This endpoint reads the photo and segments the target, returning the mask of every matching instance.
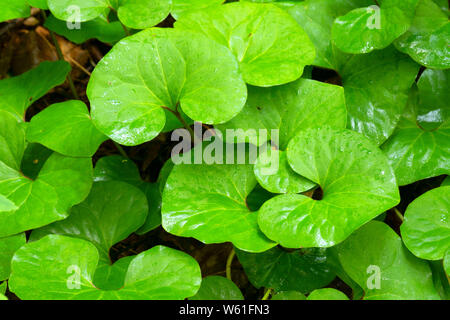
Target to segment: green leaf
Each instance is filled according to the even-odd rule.
[[[259,156],[254,167],[254,173],[260,185],[271,193],[300,193],[312,189],[316,184],[305,178],[297,174],[288,164],[286,152],[277,150],[267,149],[267,151]]]
[[[278,196],[266,202],[259,211],[258,222],[261,229],[268,237],[286,247],[292,248],[307,247],[330,247],[342,241],[358,228],[380,214],[398,204],[400,197],[394,174],[382,152],[372,143],[368,139],[357,133],[346,129],[335,129],[324,127],[320,129],[311,129],[302,131],[292,139],[287,148],[287,159],[293,170],[302,176],[318,184],[323,189],[323,199],[315,200],[303,195],[290,194]]]
[[[130,184],[140,189],[146,195],[148,206],[148,213],[145,223],[135,232],[138,234],[144,234],[156,228],[161,225],[161,213],[162,191],[159,190],[160,183],[149,183],[142,180],[137,166],[130,160],[118,155],[114,155],[112,156],[102,157],[96,164],[94,171],[94,181],[122,181]]]
[[[199,290],[195,296],[188,299],[190,300],[245,300],[240,290],[232,281],[220,276],[208,276],[203,279]]]
[[[190,12],[191,11],[202,10],[222,4],[226,0],[172,0],[173,4],[172,11],[171,9],[171,14],[175,19],[179,19],[179,17]]]
[[[51,62],[45,61],[35,68],[19,76],[2,80],[0,82],[0,92],[2,92],[2,100],[0,106],[0,110],[5,110],[14,114],[20,119],[24,119],[26,109],[33,103],[46,94],[50,89],[63,83],[71,68],[69,63],[62,61]]]
[[[81,44],[87,41],[87,40],[95,38],[106,43],[113,43],[120,40],[126,36],[124,29],[119,21],[108,22],[101,18],[97,18],[93,20],[81,23],[80,22],[79,28],[69,29],[67,26],[67,22],[59,20],[52,15],[46,19],[44,26],[58,34],[77,44]]]
[[[70,100],[64,102],[51,105],[33,117],[30,122],[27,128],[26,137],[29,142],[37,142],[63,155],[75,157],[92,157],[99,147],[107,138],[95,128],[90,117],[87,107],[84,103],[78,100]]]
[[[24,152],[26,144],[24,132],[22,128],[18,123],[17,119],[10,113],[0,109],[0,159],[6,166],[19,171],[21,162]]]
[[[449,275],[450,277],[450,248],[449,251],[448,249],[444,258],[443,263],[444,269],[448,277]]]
[[[436,129],[448,119],[450,118],[450,110],[447,103],[450,99],[450,70],[437,70],[427,69],[422,74],[417,84],[419,92],[419,105],[417,123],[423,128],[430,131]]]
[[[400,238],[391,228],[381,222],[372,221],[355,232],[343,243],[336,247],[341,262],[347,274],[357,282],[365,291],[364,299],[371,300],[407,300],[440,299],[434,287],[430,268],[426,262],[415,257],[404,247]]]
[[[16,168],[10,167],[3,161],[3,157],[0,157],[0,194],[16,205],[17,209],[0,213],[0,237],[3,237],[46,225],[55,221],[65,219],[69,208],[85,199],[89,192],[92,182],[92,163],[90,158],[68,158],[54,152],[45,162],[34,180],[26,176]],[[14,117],[2,118],[7,121],[12,134],[23,137],[24,133],[20,125]],[[23,155],[23,149],[17,152]]]
[[[30,179],[35,180],[38,176],[40,171],[47,160],[51,156],[53,152],[45,147],[39,144],[35,143],[30,143],[32,144],[28,144],[24,152],[21,165],[20,166],[21,172]]]
[[[88,241],[59,235],[49,235],[38,241],[29,243],[17,251],[12,261],[12,273],[9,282],[10,290],[20,298],[26,300],[65,300],[69,299],[84,300],[94,299],[115,300],[178,300],[194,295],[200,287],[201,275],[198,263],[190,256],[182,252],[162,246],[157,246],[138,255],[130,262],[125,278],[124,287],[118,290],[102,290],[95,287],[92,282],[94,273],[98,260],[98,253],[96,247]]]
[[[26,0],[27,3],[31,6],[37,8],[44,9],[48,9],[48,7],[47,0]]]
[[[178,104],[189,117],[197,121],[209,124],[226,122],[238,114],[244,106],[247,95],[245,85],[239,72],[236,60],[226,48],[201,35],[179,30],[152,28],[122,40],[101,60],[92,74],[87,91],[90,102],[93,119],[98,129],[116,141],[124,145],[136,145],[151,140],[163,130],[166,120],[164,106],[176,111]]]
[[[259,229],[257,223],[257,213],[249,210],[246,204],[246,197],[253,190],[257,183],[253,173],[253,166],[248,164],[211,164],[177,164],[172,170],[168,178],[163,192],[162,211],[162,225],[165,230],[177,236],[192,237],[207,244],[214,243],[231,242],[239,249],[252,252],[260,252],[268,250],[276,244],[265,237]]]
[[[418,0],[382,0],[380,7],[374,5],[369,7],[355,9],[335,20],[332,30],[332,38],[335,45],[342,51],[355,54],[363,53],[367,53],[377,49],[382,49],[387,47],[397,38],[408,30],[414,17],[415,10]]]
[[[450,176],[447,176],[443,182],[442,182],[441,186],[450,186]]]
[[[348,127],[365,135],[380,144],[384,142],[393,132],[400,118],[407,101],[407,94],[416,77],[420,67],[411,61],[408,57],[398,52],[392,47],[369,54],[352,56],[341,53],[331,42],[331,28],[332,22],[337,15],[344,14],[354,8],[373,5],[373,0],[355,0],[350,2],[346,0],[324,0],[318,1],[307,0],[307,1],[283,6],[305,30],[318,50],[318,55],[314,64],[319,66],[336,70],[342,78],[348,114]]]
[[[136,29],[145,29],[154,26],[165,19],[170,13],[172,6],[172,0],[121,0],[118,12],[118,16],[121,22],[128,27]]]
[[[319,289],[315,290],[309,294],[306,300],[349,300],[347,296],[343,293],[342,292],[332,288],[322,288],[324,289]]]
[[[0,13],[0,22],[1,22],[18,18],[27,17],[30,15],[30,8],[28,5],[26,0],[9,0],[11,1],[3,2],[2,5],[2,9]]]
[[[395,172],[399,185],[406,185],[422,179],[450,173],[450,164],[448,160],[450,156],[450,116],[447,106],[439,103],[433,107],[427,104],[437,97],[448,97],[448,71],[426,70],[419,81],[419,86],[422,86],[420,98],[416,90],[412,90],[409,101],[402,118],[396,130],[392,136],[382,147],[389,161]],[[431,76],[435,79],[429,83],[432,87],[432,91],[428,91],[427,86],[421,79],[425,77]],[[426,93],[423,100],[422,93]],[[431,94],[431,99],[426,96]]]
[[[93,184],[90,194],[85,201],[75,206],[70,210],[70,214],[67,219],[53,223],[39,229],[34,230],[30,239],[35,240],[40,239],[49,234],[57,234],[75,237],[90,241],[96,245],[100,255],[100,259],[104,259],[109,260],[109,250],[115,244],[127,238],[131,233],[135,231],[144,223],[148,209],[146,198],[142,192],[135,187],[123,182],[117,181],[107,181],[103,182],[97,182]]]
[[[94,182],[91,192],[85,201],[70,210],[70,215],[67,219],[53,223],[49,225],[33,231],[29,240],[38,240],[49,234],[56,234],[80,238],[91,242],[97,247],[100,257],[98,268],[96,272],[96,278],[105,278],[104,274],[113,274],[117,279],[109,286],[117,284],[114,289],[120,288],[123,284],[123,278],[129,264],[124,262],[112,265],[109,254],[110,248],[115,244],[125,239],[132,233],[142,226],[146,218],[148,210],[147,200],[142,192],[138,189],[126,183],[117,181]],[[94,284],[103,289],[103,285],[106,281],[99,283],[94,280]],[[124,263],[126,267],[121,267]],[[123,270],[122,277],[120,271]]]
[[[1,283],[0,286],[0,301],[2,298],[2,294],[3,296],[3,298],[7,298],[3,295],[6,293],[7,286],[7,282],[5,281]],[[6,299],[2,299],[5,300],[6,300]]]
[[[329,269],[327,253],[326,249],[316,248],[296,250],[289,252],[279,246],[262,253],[248,253],[240,250],[236,250],[236,254],[250,282],[257,288],[265,287],[272,288],[276,291],[298,291],[302,293],[306,293],[329,284],[334,279],[335,274]]]
[[[283,291],[274,295],[271,299],[272,300],[306,300],[306,297],[302,293],[294,291]]]
[[[344,15],[350,11],[357,8],[372,5],[374,4],[373,0],[354,0],[350,1],[346,0],[304,0],[306,1],[291,3],[292,2],[280,3],[278,4],[291,15],[305,31],[315,46],[317,50],[316,58],[313,64],[325,68],[336,69],[339,63],[338,54],[338,50],[332,45],[331,38],[331,30],[335,19],[340,16]]]
[[[14,254],[20,247],[26,243],[26,238],[24,233],[19,234],[8,237],[0,238],[0,281],[8,279],[10,274],[10,268],[11,260]],[[5,293],[3,292],[0,291],[0,293]]]
[[[257,86],[271,86],[283,84],[293,81],[301,77],[304,67],[313,63],[315,56],[315,48],[302,28],[285,12],[272,4],[261,4],[237,2],[206,10],[196,11],[182,16],[175,24],[175,28],[201,32],[217,42],[229,47],[237,58],[245,81],[249,84]]]
[[[411,28],[397,40],[394,43],[399,50],[409,55],[417,62],[429,68],[442,69],[450,68],[450,51],[448,44],[450,41],[450,24],[448,21],[448,13],[443,12],[432,0],[420,0],[416,12]],[[448,2],[446,6],[448,11]]]
[[[443,259],[446,252],[450,247],[450,187],[440,187],[427,192],[419,197],[409,204],[404,216],[404,221],[401,227],[401,232],[403,241],[408,249],[415,255],[420,258],[430,260],[436,260]]]
[[[216,127],[224,132],[228,129],[236,129],[236,143],[248,142],[258,146],[271,139],[278,144],[281,150],[285,150],[290,139],[296,135],[299,130],[319,127],[325,125],[338,128],[344,128],[346,124],[346,104],[342,87],[307,79],[300,79],[287,85],[265,88],[248,86],[248,100],[243,110],[232,120]],[[278,137],[272,137],[272,130],[279,130]],[[274,139],[279,138],[279,142]]]
[[[76,22],[83,22],[87,21],[92,20],[109,11],[108,7],[114,7],[114,1],[108,0],[47,0],[49,9],[55,17],[61,20]]]
[[[363,134],[379,145],[388,139],[393,132],[400,119],[407,102],[409,91],[414,82],[420,67],[407,56],[396,51],[392,46],[384,50],[362,55],[356,55],[349,57],[339,66],[338,71],[342,78],[348,114],[348,128]]]

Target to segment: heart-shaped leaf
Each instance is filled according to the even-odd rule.
[[[395,171],[399,185],[406,185],[422,179],[450,173],[450,164],[448,160],[450,156],[450,113],[446,104],[439,99],[448,99],[449,71],[431,70],[426,70],[422,75],[419,81],[419,91],[413,90],[402,118],[396,130],[392,136],[382,147],[391,165]]]
[[[409,300],[440,299],[433,285],[431,270],[426,262],[415,257],[404,247],[400,238],[391,228],[381,222],[372,221],[351,235],[348,239],[336,248],[340,260],[347,274],[357,282],[365,291],[364,299],[371,300]]]
[[[0,213],[0,237],[3,237],[46,225],[55,221],[65,219],[68,215],[67,211],[74,205],[84,200],[88,194],[92,184],[92,163],[90,158],[70,158],[54,153],[46,160],[35,179],[26,176],[17,168],[17,164],[21,164],[25,146],[24,142],[19,149],[12,151],[12,156],[6,153],[0,154],[0,194],[14,204],[17,209]],[[12,142],[23,141],[25,133],[15,117],[2,112],[2,122],[7,123],[6,127],[9,131],[0,131],[1,136],[5,139],[10,136],[15,138]],[[4,132],[8,135],[3,136]],[[9,166],[12,162],[13,166]]]
[[[52,88],[63,83],[71,68],[69,63],[64,61],[48,62],[41,62],[39,66],[19,76],[2,80],[0,82],[0,87],[1,99],[0,110],[5,110],[10,112],[17,116],[20,119],[24,119],[26,110],[29,106],[47,93]]]
[[[319,129],[309,129],[301,132],[288,144],[287,155],[288,161],[294,171],[319,185],[323,191],[323,199],[315,200],[303,195],[288,194],[278,196],[266,202],[259,211],[258,222],[261,229],[268,237],[286,247],[292,248],[307,247],[330,247],[344,240],[355,230],[380,214],[396,205],[400,199],[394,174],[382,152],[366,138],[358,133],[344,129],[334,129],[326,127]]]
[[[114,21],[108,22],[101,18],[97,18],[86,22],[80,23],[79,28],[68,29],[66,21],[59,20],[52,15],[46,19],[44,26],[58,34],[77,44],[81,44],[87,41],[87,40],[95,38],[103,42],[112,43],[118,41],[126,36],[124,29],[119,21]]]
[[[382,0],[380,7],[373,5],[369,7],[359,8],[351,11],[345,15],[337,18],[333,24],[332,33],[332,38],[335,45],[342,51],[355,54],[371,52],[376,49],[382,49],[387,47],[397,38],[408,30],[414,17],[415,10],[418,0]]]
[[[162,213],[162,225],[165,230],[177,236],[192,237],[205,243],[214,243],[231,242],[239,249],[252,252],[260,252],[268,250],[275,245],[260,232],[257,223],[257,213],[249,210],[246,203],[247,196],[253,190],[257,183],[253,173],[253,166],[248,164],[177,164],[172,170],[168,178],[163,192]]]
[[[342,292],[332,288],[322,288],[324,289],[319,289],[315,290],[308,295],[307,300],[349,300],[347,296],[343,293]]]
[[[21,163],[24,152],[26,145],[25,136],[23,128],[18,123],[16,118],[10,113],[0,109],[0,160],[7,166],[11,168],[16,170],[20,170]]]
[[[374,4],[373,0],[354,0],[350,1],[346,0],[306,0],[298,2],[282,2],[277,4],[287,11],[298,23],[306,32],[314,44],[317,50],[316,58],[313,64],[325,68],[336,69],[340,62],[338,58],[339,52],[334,46],[331,41],[331,32],[334,21],[337,17],[344,15],[350,11],[362,7],[369,6]]]
[[[10,268],[11,260],[14,254],[20,247],[26,243],[26,238],[24,233],[19,234],[8,237],[0,238],[0,281],[8,279],[10,274]]]
[[[87,108],[85,104],[78,100],[70,100],[68,101],[51,105],[33,117],[30,122],[27,128],[26,137],[29,142],[37,142],[63,155],[77,157],[91,157],[97,150],[101,143],[108,139],[95,128],[92,122]]]
[[[188,299],[190,300],[245,300],[240,290],[232,281],[220,276],[208,276],[203,279],[199,290],[195,296]]]
[[[292,83],[286,85],[267,88],[249,87],[249,95],[247,103],[241,113],[230,121],[224,124],[216,126],[219,130],[235,129],[236,142],[248,142],[259,145],[269,140],[279,145],[280,149],[285,150],[289,141],[299,130],[326,125],[338,128],[344,128],[346,124],[346,111],[344,95],[342,87],[305,79],[300,79]],[[286,156],[284,151],[269,151],[260,155],[255,165],[255,174],[260,184],[269,191],[275,193],[298,193],[311,189],[315,184],[293,172],[287,163]],[[276,136],[272,137],[274,131]]]
[[[442,69],[450,68],[450,51],[448,44],[450,41],[450,24],[448,20],[448,15],[444,12],[432,0],[420,0],[416,10],[416,13],[411,28],[398,39],[394,42],[397,48],[401,51],[408,54],[417,62],[429,68]]]
[[[182,252],[162,246],[158,246],[137,255],[130,263],[126,274],[123,288],[116,290],[103,290],[96,288],[93,284],[93,276],[99,257],[96,247],[88,241],[59,235],[49,235],[38,241],[29,243],[17,251],[12,260],[12,272],[9,282],[10,290],[22,299],[43,300],[60,300],[73,299],[82,300],[91,299],[118,300],[154,300],[165,299],[178,300],[194,295],[199,289],[201,281],[201,273],[198,263],[190,256]]]
[[[430,260],[436,260],[443,259],[446,252],[450,247],[450,187],[440,187],[427,192],[419,197],[409,204],[404,216],[404,221],[401,227],[401,232],[403,240],[407,248],[415,255],[420,258]]]
[[[175,24],[175,28],[201,32],[209,37],[230,48],[237,58],[245,81],[249,84],[257,86],[271,86],[283,84],[293,81],[301,77],[304,67],[313,63],[315,56],[315,49],[307,35],[299,25],[286,12],[272,4],[263,4],[236,2],[206,10],[196,11],[182,16]]]
[[[115,244],[128,237],[131,233],[135,231],[144,223],[148,209],[147,201],[143,193],[135,187],[123,182],[117,181],[94,182],[90,193],[86,200],[72,208],[68,218],[51,224],[33,231],[31,240],[37,240],[49,234],[57,234],[70,236],[80,238],[94,243],[99,251],[100,259],[109,260],[109,250]]]
[[[0,22],[4,21],[18,18],[27,17],[30,15],[30,8],[26,0],[9,0],[11,1],[2,2],[2,9],[0,13]]]
[[[109,251],[112,246],[126,238],[144,224],[148,210],[147,200],[142,192],[135,187],[123,182],[116,181],[94,182],[91,192],[85,201],[70,210],[70,215],[67,219],[53,223],[49,225],[33,231],[30,240],[37,240],[49,234],[57,234],[75,237],[90,241],[97,247],[100,257],[94,280],[95,285],[104,289],[105,285],[113,286],[115,290],[122,286],[129,261],[125,260],[111,265]],[[110,278],[117,278],[114,282]]]
[[[348,114],[348,127],[365,135],[379,145],[388,139],[393,132],[400,119],[408,99],[408,92],[413,84],[420,67],[407,56],[396,51],[392,46],[384,50],[362,55],[356,55],[349,57],[339,66],[338,71],[342,78]]]
[[[164,107],[176,111],[179,105],[188,116],[194,120],[210,124],[226,122],[238,114],[243,107],[247,96],[246,87],[238,70],[237,62],[228,49],[201,35],[179,30],[152,28],[122,40],[103,58],[94,71],[90,80],[87,92],[90,101],[93,119],[98,129],[119,143],[126,145],[136,145],[151,140],[163,130],[166,120]]]
[[[240,250],[236,250],[236,254],[250,282],[257,288],[265,287],[272,288],[276,291],[288,291],[292,290],[306,293],[317,288],[320,288],[328,284],[334,279],[335,275],[328,264],[327,249],[314,248],[297,250],[289,252],[282,248],[277,247],[262,253],[248,253]]]
[[[373,0],[359,0],[350,2],[345,0],[308,0],[293,5],[289,3],[282,7],[288,11],[305,30],[318,50],[319,55],[314,64],[320,66],[336,70],[342,78],[348,115],[348,127],[365,135],[379,144],[383,143],[393,132],[400,118],[407,101],[408,92],[414,82],[420,67],[405,55],[399,53],[395,48],[391,47],[368,54],[351,56],[340,52],[331,42],[331,25],[336,15],[341,14],[356,7],[368,6],[373,4]]]
[[[144,234],[156,228],[161,225],[161,213],[162,191],[160,191],[160,183],[149,183],[142,180],[137,166],[130,160],[118,155],[114,155],[112,156],[102,157],[96,164],[94,171],[94,181],[122,181],[130,184],[140,189],[146,195],[148,206],[148,213],[145,223],[135,232],[138,234]]]

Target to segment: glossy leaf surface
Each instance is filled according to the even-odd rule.
[[[409,101],[402,118],[396,130],[392,136],[382,147],[391,165],[395,171],[399,185],[406,185],[422,179],[450,173],[450,164],[448,160],[450,156],[450,114],[446,105],[441,105],[441,102],[433,104],[433,100],[437,100],[438,97],[448,97],[448,71],[443,71],[426,70],[422,75],[418,85],[422,87],[419,91],[412,90]],[[430,77],[432,81],[421,81],[423,77]]]
[[[371,52],[376,49],[382,49],[388,46],[397,38],[408,30],[414,17],[415,10],[418,0],[384,0],[380,2],[380,6],[373,5],[369,7],[355,9],[343,16],[337,18],[333,24],[332,33],[332,38],[335,45],[342,51],[355,54]]]
[[[95,287],[92,282],[94,273],[98,260],[98,253],[96,247],[88,241],[59,235],[49,235],[38,241],[27,244],[17,251],[12,262],[12,275],[9,282],[10,289],[22,299],[45,300],[83,300],[88,299],[101,300],[130,300],[169,299],[178,300],[194,295],[200,287],[201,278],[200,269],[196,261],[188,255],[182,252],[162,246],[157,246],[138,255],[132,260],[126,273],[124,287],[119,290],[101,290]],[[46,281],[50,277],[52,281]]]
[[[450,247],[450,187],[440,187],[427,192],[414,200],[408,207],[404,216],[404,221],[401,227],[402,238],[407,248],[415,255],[420,258],[428,260],[436,260],[443,259],[446,252]]]
[[[199,290],[195,296],[188,299],[191,300],[245,300],[239,288],[231,281],[224,277],[218,276],[208,276],[203,279]]]
[[[323,190],[323,199],[315,200],[303,195],[295,195],[291,194],[278,196],[266,202],[259,211],[258,222],[263,232],[271,239],[288,248],[311,247],[330,247],[342,241],[359,227],[395,205],[399,202],[399,194],[394,174],[382,152],[372,143],[368,139],[357,133],[346,129],[333,129],[325,127],[320,129],[311,129],[300,132],[288,145],[287,154],[288,161],[294,171],[306,178],[318,184]]]
[[[228,4],[208,10],[195,11],[181,17],[175,24],[175,28],[201,32],[217,42],[229,47],[238,60],[245,81],[249,84],[257,86],[271,86],[283,84],[296,80],[302,75],[304,66],[312,64],[315,57],[315,49],[307,35],[299,25],[285,12],[272,4],[260,4],[240,2]]]
[[[25,176],[16,165],[23,166],[22,158],[26,144],[22,144],[21,148],[14,151],[14,156],[10,156],[6,153],[0,154],[0,194],[14,204],[17,209],[0,213],[0,237],[3,237],[46,225],[52,222],[64,219],[68,216],[69,208],[85,199],[88,194],[92,184],[92,164],[90,158],[74,158],[66,157],[56,153],[51,154],[44,162],[34,179]],[[8,125],[9,134],[22,142],[25,134],[21,126],[13,116],[3,118]],[[11,163],[11,159],[16,160]],[[8,166],[12,163],[13,167]]]
[[[14,254],[20,247],[26,243],[26,238],[24,233],[19,234],[3,238],[0,238],[0,281],[6,280],[10,274],[10,268],[11,260]]]
[[[33,117],[27,128],[26,136],[28,141],[40,143],[48,148],[66,156],[79,157],[91,157],[97,150],[101,143],[108,139],[107,137],[98,131],[93,124],[86,106],[83,102],[76,100],[71,100],[64,102],[51,105]]]
[[[44,95],[52,88],[63,83],[70,70],[70,64],[64,61],[48,62],[43,62],[35,68],[19,76],[6,79],[0,81],[0,91],[2,95],[1,99],[0,110],[5,110],[10,112],[17,116],[20,119],[24,119],[26,109],[34,102],[36,101]]]
[[[257,183],[253,173],[252,165],[224,164],[179,164],[173,168],[168,178],[163,192],[162,215],[162,225],[165,230],[175,235],[186,237],[193,237],[205,243],[212,243],[231,242],[239,249],[252,252],[261,252],[269,249],[275,245],[261,233],[257,224],[257,213],[249,210],[246,204],[246,198],[253,189]],[[203,183],[205,181],[217,181],[211,185]]]
[[[424,66],[437,69],[445,69],[450,67],[450,51],[448,44],[450,41],[450,24],[448,20],[448,15],[444,12],[432,0],[420,0],[416,10],[416,13],[411,27],[407,32],[394,42],[397,48],[401,51],[410,55],[412,59]]]
[[[335,277],[328,264],[328,259],[326,250],[317,248],[305,249],[288,252],[279,247],[277,247],[262,253],[248,253],[237,249],[236,254],[250,282],[257,288],[263,287],[272,288],[277,291],[298,291],[302,293],[306,293],[329,284]]]
[[[105,56],[95,69],[90,80],[87,93],[90,101],[93,119],[98,129],[116,141],[124,145],[136,145],[153,139],[165,127],[166,117],[164,107],[176,110],[179,106],[191,118],[208,124],[226,122],[235,116],[243,107],[247,96],[246,88],[238,69],[237,62],[228,49],[201,35],[179,30],[152,28],[122,40]]]
[[[337,247],[339,258],[347,274],[357,282],[365,291],[364,299],[371,300],[405,300],[440,299],[434,287],[430,268],[426,262],[415,257],[404,247],[400,238],[390,227],[381,222],[372,221],[355,232],[343,243]]]

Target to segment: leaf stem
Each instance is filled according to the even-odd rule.
[[[272,294],[273,290],[272,288],[268,288],[265,293],[261,300],[268,300],[269,296]]]
[[[375,3],[379,8],[380,6],[377,0],[374,0]]]
[[[121,155],[128,159],[129,159],[129,158],[125,151],[120,144],[119,144],[114,141],[113,142],[114,144],[117,149]]]
[[[57,40],[54,32],[53,31],[48,29],[49,32],[57,53],[58,59],[62,61],[65,61],[61,48],[58,41]],[[71,71],[68,72],[67,78],[70,88],[75,99],[79,100],[80,99],[75,87],[73,80],[71,76]],[[46,19],[47,21],[47,16],[45,12],[45,10],[41,10],[42,15],[45,21]]]
[[[130,32],[128,28],[119,20],[121,19],[118,19],[122,27],[125,32],[126,35],[129,36],[130,36]],[[114,7],[110,6],[109,5],[109,9],[113,11],[117,16],[118,14],[118,13],[116,9]]]
[[[404,217],[401,213],[397,208],[394,208],[394,211],[396,215],[401,221],[402,222],[404,221]]]
[[[184,119],[181,115],[179,111],[177,109],[178,105],[177,103],[176,109],[175,111],[165,106],[160,106],[164,109],[167,110],[176,116],[177,118],[181,123],[190,133],[192,138],[196,137],[195,136],[195,134],[193,130]]]
[[[232,280],[231,273],[231,265],[235,256],[235,252],[234,247],[229,254],[229,255],[227,259],[226,266],[226,277],[230,280]]]

